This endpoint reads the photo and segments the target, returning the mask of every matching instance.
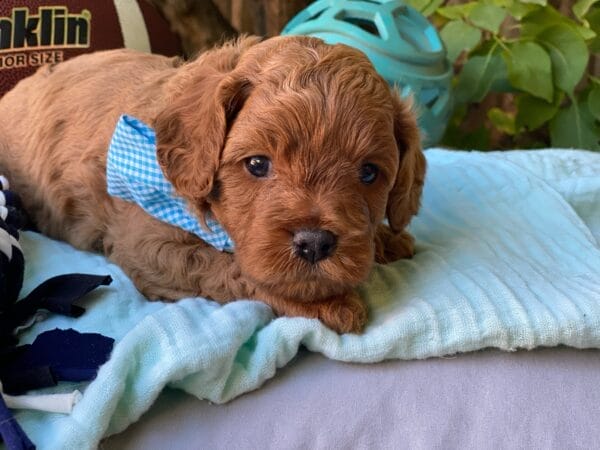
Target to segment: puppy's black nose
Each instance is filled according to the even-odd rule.
[[[327,258],[332,255],[336,247],[337,239],[335,235],[329,231],[318,229],[305,229],[295,232],[293,240],[294,250],[298,256],[313,264]]]

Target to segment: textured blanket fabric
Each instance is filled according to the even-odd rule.
[[[273,318],[268,307],[259,302],[241,301],[222,306],[200,299],[187,299],[171,305],[145,302],[120,270],[100,256],[83,253],[35,234],[25,232],[21,240],[27,263],[25,292],[48,277],[73,270],[112,275],[114,283],[91,294],[86,314],[78,319],[55,317],[36,325],[23,340],[33,341],[35,335],[50,328],[74,328],[83,332],[99,332],[118,340],[111,358],[101,369],[95,382],[77,387],[85,393],[70,416],[21,411],[15,416],[40,449],[83,449],[96,447],[103,436],[121,431],[147,410],[166,384],[214,402],[225,402],[259,386],[292,359],[301,345],[334,359],[367,363],[392,358],[424,358],[493,347],[508,350],[563,344],[579,348],[600,347],[600,154],[569,150],[556,150],[486,154],[427,150],[429,168],[421,211],[410,226],[418,241],[415,258],[377,267],[360,291],[370,307],[370,324],[363,335],[336,335],[315,320],[296,318]],[[72,384],[51,391],[73,390]]]

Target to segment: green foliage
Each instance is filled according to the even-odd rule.
[[[454,92],[455,110],[442,144],[466,148],[473,144],[512,147],[536,147],[546,145],[561,147],[576,147],[600,151],[600,79],[591,72],[590,55],[600,52],[600,0],[576,0],[568,15],[562,14],[545,0],[487,0],[448,5],[439,0],[407,0],[410,4],[427,16],[440,30],[440,35],[447,49],[449,61],[455,66]],[[503,102],[501,107],[485,100],[498,93],[509,93],[508,102]],[[480,119],[470,130],[464,130],[463,123],[474,114]],[[494,141],[491,137],[499,135],[502,139]]]
[[[551,59],[543,47],[535,42],[527,41],[510,43],[502,54],[508,70],[508,78],[511,85],[520,90],[547,101],[552,102],[554,90]]]
[[[600,85],[596,85],[591,91],[588,97],[588,107],[590,111],[596,120],[600,120]]]
[[[487,116],[497,129],[509,135],[514,135],[516,132],[516,119],[514,114],[508,113],[496,107],[490,108],[487,113]]]
[[[455,92],[456,106],[472,102],[481,102],[484,98],[492,89],[495,83],[502,82],[507,76],[506,67],[502,60],[501,51],[498,45],[493,45],[484,54],[472,56],[464,65],[461,74],[456,81]]]
[[[469,24],[462,20],[451,20],[441,29],[440,34],[443,40],[449,44],[447,46],[448,58],[453,64],[463,51],[469,51],[481,42],[482,33],[479,29]]]
[[[474,25],[484,30],[490,31],[495,34],[499,32],[500,26],[505,19],[507,14],[506,10],[492,4],[486,4],[480,1],[469,13],[468,18]]]
[[[557,147],[575,147],[586,148],[595,141],[596,145],[593,149],[598,150],[598,130],[594,128],[594,118],[589,109],[587,103],[583,100],[573,100],[566,109],[561,109],[550,122],[550,133],[553,144]]]
[[[550,56],[552,64],[553,73],[556,86],[568,94],[572,94],[576,86],[583,76],[587,66],[589,57],[588,51],[584,41],[573,29],[563,24],[558,24],[549,27],[540,32],[537,36],[537,41],[543,46]]]
[[[552,103],[547,102],[526,94],[524,95],[518,95],[516,101],[516,121],[515,125],[517,129],[537,130],[552,119],[557,114],[564,95],[557,95]]]

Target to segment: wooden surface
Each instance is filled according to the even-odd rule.
[[[297,13],[309,4],[312,0],[146,0],[150,3],[159,8],[171,24],[172,29],[181,37],[185,53],[190,56],[238,34],[250,34],[262,36],[274,36],[279,34],[287,22]]]
[[[232,26],[228,17],[222,14],[212,1],[208,0],[146,0],[160,9],[171,25],[172,30],[176,32],[181,38],[184,51],[186,55],[191,56],[200,51],[210,48],[216,43],[237,36],[237,30]]]
[[[273,36],[279,34],[287,22],[298,12],[309,4],[312,0],[213,0],[224,16],[230,19],[232,25],[241,33],[247,33],[265,36]]]

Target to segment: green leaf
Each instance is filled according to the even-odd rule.
[[[438,8],[437,13],[451,20],[465,18],[468,16],[475,6],[477,6],[478,2],[470,2],[462,4],[454,5]]]
[[[598,33],[592,30],[586,26],[577,26],[573,25],[573,29],[585,40],[587,41],[596,38]]]
[[[523,3],[536,4],[536,5],[545,6],[547,5],[547,0],[519,0]]]
[[[594,53],[600,53],[600,8],[595,7],[590,11],[586,17],[586,19],[591,29],[596,35],[595,37],[589,44],[590,51]]]
[[[463,129],[451,124],[446,130],[445,134],[442,140],[442,145],[446,147],[461,149],[479,149],[484,150],[489,149],[490,143],[490,134],[488,129],[483,126],[481,126],[466,133]]]
[[[458,104],[469,102],[480,102],[490,91],[493,85],[506,75],[506,67],[497,45],[493,45],[486,55],[478,55],[470,57],[461,70],[455,90],[455,97]]]
[[[551,6],[549,4],[547,7],[539,8],[524,16],[521,22],[521,37],[528,38],[533,38],[546,29],[555,25],[562,24],[572,27],[585,41],[595,37],[596,33],[589,28],[580,25],[563,15]]]
[[[546,29],[537,36],[536,40],[545,47],[549,53],[552,65],[552,70],[555,84],[564,91],[571,94],[583,75],[587,66],[589,57],[587,47],[581,36],[570,27],[564,24],[558,24]]]
[[[522,3],[518,1],[512,1],[511,4],[507,5],[506,8],[509,14],[516,19],[520,20],[526,15],[531,13],[541,7],[538,5],[532,4]]]
[[[584,103],[574,101],[566,108],[560,111],[550,123],[550,133],[552,146],[566,148],[578,148],[600,151],[600,128],[594,123],[594,119]]]
[[[487,117],[498,130],[509,135],[515,135],[516,131],[515,120],[515,116],[496,107],[494,107],[489,109],[487,113]]]
[[[600,0],[579,0],[573,5],[572,10],[573,12],[578,19],[582,20],[594,3],[598,2]]]
[[[505,61],[508,69],[508,79],[514,87],[529,93],[537,97],[542,98],[550,102],[553,98],[553,88],[550,56],[541,46],[533,42],[517,42],[510,44],[509,49],[502,52]]]
[[[443,2],[443,0],[406,0],[406,3],[427,17],[434,13]]]
[[[406,3],[413,8],[420,12],[422,12],[431,2],[431,0],[407,0]]]
[[[587,102],[588,108],[590,112],[596,120],[600,121],[600,86],[598,85],[593,87],[588,96]]]
[[[427,17],[431,15],[437,11],[441,4],[443,4],[444,0],[433,0],[429,2],[429,4],[420,12]]]
[[[454,20],[447,23],[440,32],[440,35],[447,49],[448,55],[448,59],[453,63],[464,50],[469,51],[475,47],[481,40],[481,31],[461,20]]]
[[[517,112],[515,120],[516,129],[520,131],[524,128],[530,131],[537,129],[555,116],[558,111],[560,102],[564,95],[557,95],[557,99],[554,103],[549,103],[543,100],[528,94],[522,94],[517,97]]]
[[[494,5],[499,7],[506,8],[510,6],[515,3],[515,0],[486,0],[485,3]]]
[[[500,26],[506,17],[507,11],[503,8],[491,4],[479,3],[468,13],[468,19],[476,26],[496,34],[498,33]]]

